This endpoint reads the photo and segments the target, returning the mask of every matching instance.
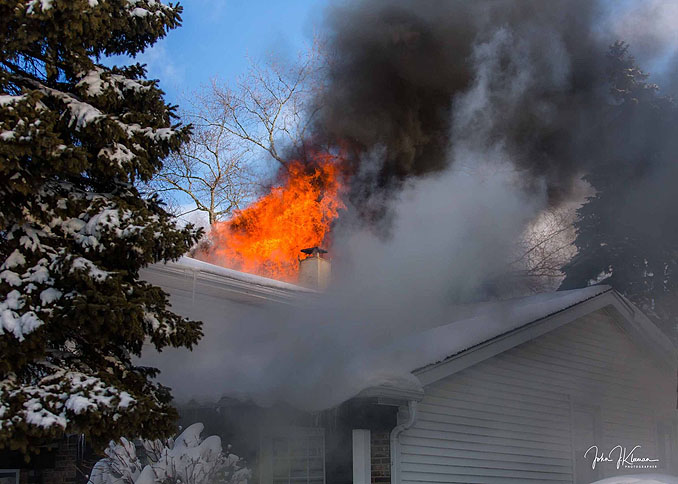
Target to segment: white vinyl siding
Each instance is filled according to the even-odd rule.
[[[657,452],[657,416],[675,417],[676,410],[675,375],[653,365],[605,312],[601,310],[427,386],[423,400],[419,403],[416,424],[400,435],[400,480],[404,483],[427,482],[464,483],[568,483],[577,482],[575,465],[585,465],[584,458],[573,451],[594,435],[599,441],[589,443],[608,449],[615,445],[642,446],[642,455],[654,456]],[[596,409],[595,429],[573,432],[573,414],[584,405]],[[608,476],[614,468],[601,466],[600,478]],[[407,417],[405,409],[398,415],[401,422]]]
[[[674,475],[678,474],[678,459],[671,460],[671,456],[678,456],[678,422],[674,419],[666,419],[658,422],[657,429],[657,438],[658,448],[657,457],[661,459],[659,468],[662,472]]]

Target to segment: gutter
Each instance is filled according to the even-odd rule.
[[[390,436],[391,471],[391,484],[398,484],[400,481],[399,471],[400,473],[400,463],[399,459],[400,455],[400,444],[399,437],[402,432],[412,427],[416,421],[417,413],[417,400],[410,400],[408,403],[408,411],[409,415],[407,421],[397,426],[391,431]]]

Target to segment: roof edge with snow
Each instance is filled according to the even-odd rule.
[[[678,352],[676,348],[661,331],[632,303],[611,288],[607,288],[601,292],[550,314],[546,314],[526,324],[490,338],[482,342],[447,357],[440,361],[431,363],[416,369],[412,372],[424,386],[432,383],[483,361],[523,343],[527,342],[576,320],[586,315],[601,309],[611,314],[633,341],[644,350],[646,355],[662,366],[675,369]]]
[[[301,297],[316,294],[317,291],[289,283],[218,266],[184,256],[175,262],[170,261],[152,265],[142,270],[142,278],[166,289],[182,290],[192,292],[193,298],[197,292],[203,294],[207,293],[216,294],[224,298],[247,302],[254,302],[266,300],[271,300],[279,302],[293,303]]]

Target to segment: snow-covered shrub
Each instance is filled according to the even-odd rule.
[[[668,476],[669,475],[649,474],[643,475],[630,475],[613,477],[594,482],[593,484],[678,484],[678,477]]]
[[[154,440],[141,440],[144,455],[139,456],[133,443],[124,438],[118,443],[111,442],[105,452],[107,457],[97,462],[91,472],[89,484],[246,484],[251,474],[239,457],[228,452],[223,452],[220,436],[211,436],[203,440],[199,437],[204,428],[203,423],[195,423],[187,428],[177,437],[166,441]]]

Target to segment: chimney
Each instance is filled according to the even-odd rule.
[[[325,290],[329,284],[331,265],[330,261],[322,257],[327,251],[318,247],[313,247],[300,250],[308,256],[300,261],[298,283],[303,286],[314,289]]]

